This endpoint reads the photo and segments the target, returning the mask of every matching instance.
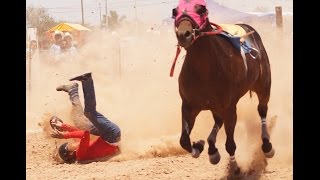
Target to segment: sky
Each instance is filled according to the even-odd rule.
[[[83,4],[83,10],[84,22],[93,25],[98,25],[102,16],[107,11],[110,16],[109,10],[116,10],[119,16],[125,15],[129,21],[136,18],[141,21],[148,22],[161,23],[162,20],[171,16],[172,9],[178,4],[178,0],[82,0]],[[26,0],[26,6],[32,5],[45,7],[51,16],[58,20],[60,20],[81,23],[82,19],[81,6],[81,0]],[[269,11],[273,11],[275,6],[282,6],[284,12],[293,12],[293,0],[218,0],[214,1],[218,3],[243,12],[248,12],[255,11],[258,7],[262,7],[263,10]]]
[[[138,19],[149,20],[155,19],[160,22],[163,18],[170,17],[172,8],[175,7],[177,1],[171,0],[164,0],[162,1],[156,0],[106,0],[83,0],[84,18],[85,23],[95,24],[99,24],[100,20],[100,10],[101,12],[101,16],[106,13],[106,8],[110,16],[110,10],[116,10],[119,16],[125,15],[128,19],[132,20],[136,18]],[[81,5],[81,0],[27,0],[26,3],[27,6],[32,4],[36,6],[41,6],[46,8],[51,16],[57,19],[82,22]],[[135,10],[135,2],[137,7]],[[152,17],[148,15],[152,13]],[[107,1],[107,7],[105,6]]]

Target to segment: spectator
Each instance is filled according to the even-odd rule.
[[[60,31],[55,31],[54,36],[54,43],[50,48],[50,54],[54,59],[54,61],[56,61],[60,59],[58,58],[61,52],[61,47],[60,47],[63,37],[63,33]]]
[[[65,40],[67,44],[66,43],[66,48],[69,52],[71,56],[75,56],[77,54],[77,50],[73,43],[73,36],[68,32],[66,32],[64,36],[63,40]]]
[[[37,41],[35,40],[31,40],[29,46],[30,47],[26,49],[26,55],[28,60],[29,58],[32,59],[35,52],[36,52],[37,48],[38,44],[37,46]]]

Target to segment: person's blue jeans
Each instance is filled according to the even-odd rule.
[[[84,105],[85,103],[84,112],[85,116],[91,121],[94,126],[94,127],[91,128],[90,133],[99,135],[105,140],[111,143],[114,143],[119,141],[121,136],[121,132],[119,127],[114,123],[109,120],[104,116],[100,113],[96,111],[96,102],[94,86],[93,80],[91,77],[86,80],[82,81],[82,85],[84,97]]]

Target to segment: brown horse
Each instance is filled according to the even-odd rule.
[[[234,139],[234,132],[237,120],[236,106],[240,98],[249,91],[255,92],[259,98],[258,111],[261,118],[262,129],[261,136],[263,144],[262,149],[266,157],[271,158],[274,154],[274,150],[269,140],[269,134],[267,130],[266,121],[271,84],[271,72],[268,57],[260,36],[255,29],[248,25],[244,24],[239,24],[249,35],[244,39],[248,42],[257,50],[257,57],[255,58],[246,53],[244,60],[240,51],[233,46],[230,42],[220,35],[205,35],[201,36],[201,32],[214,32],[215,28],[211,26],[207,16],[207,11],[204,5],[196,4],[194,7],[195,13],[191,15],[192,11],[187,9],[183,9],[179,6],[173,10],[173,18],[175,18],[176,35],[179,45],[185,48],[186,54],[179,77],[179,91],[182,101],[182,131],[180,139],[180,145],[194,157],[197,158],[203,150],[204,144],[203,140],[191,144],[190,137],[197,115],[203,110],[211,110],[215,123],[210,134],[207,139],[209,146],[208,151],[209,159],[212,164],[217,164],[220,160],[220,155],[215,145],[218,131],[224,125],[226,136],[226,150],[230,156],[230,167],[236,173],[240,171],[235,159],[235,155],[236,145]],[[197,15],[205,19],[202,24],[198,23],[192,16]],[[188,0],[183,3],[188,3]]]

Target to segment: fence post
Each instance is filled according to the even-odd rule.
[[[277,6],[275,7],[276,15],[276,24],[277,28],[278,28],[282,29],[283,27],[282,11],[282,7],[281,6]]]
[[[28,59],[27,57],[28,65],[28,81],[27,79],[28,85],[28,110],[31,111],[31,98],[32,100],[31,95],[31,73],[32,67],[31,69],[32,57],[31,49],[29,46]]]

